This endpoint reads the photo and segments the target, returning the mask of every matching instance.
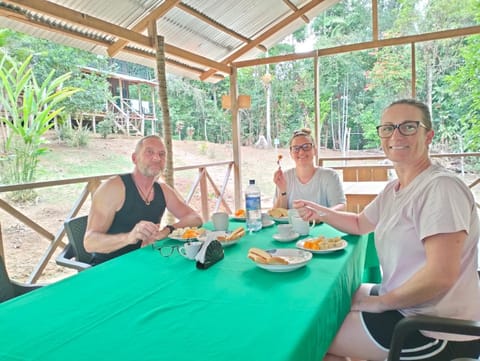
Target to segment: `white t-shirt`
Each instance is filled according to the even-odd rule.
[[[391,181],[372,203],[364,209],[364,213],[370,222],[376,225],[375,232],[375,243],[383,273],[380,295],[386,293],[400,286],[422,267],[426,260],[422,239],[435,234],[455,232],[465,230],[468,234],[464,244],[461,260],[461,271],[458,281],[447,293],[418,306],[399,310],[403,315],[421,314],[475,320],[480,321],[480,286],[477,273],[478,263],[479,220],[473,195],[463,181],[440,166],[432,165],[418,176],[406,188],[396,191],[398,180]],[[457,339],[465,339],[451,336],[442,338]]]
[[[322,168],[318,167],[310,181],[304,184],[300,182],[295,172],[295,168],[291,168],[284,172],[287,185],[287,199],[288,209],[292,208],[293,200],[303,199],[315,202],[326,207],[331,207],[340,203],[346,203],[343,187],[337,172],[329,168]],[[274,199],[276,199],[279,195],[277,187]]]

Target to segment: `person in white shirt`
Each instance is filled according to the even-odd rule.
[[[315,157],[316,153],[315,142],[309,129],[304,128],[294,132],[290,140],[290,155],[295,163],[295,167],[284,171],[280,166],[274,173],[273,181],[276,185],[276,189],[274,199],[274,208],[280,208],[291,209],[294,199],[306,199],[327,207],[338,210],[344,210],[346,201],[342,184],[338,175],[333,169],[319,167],[315,165]]]
[[[306,200],[299,200],[293,203],[304,219],[323,221],[342,231],[353,234],[365,234],[375,231],[375,243],[383,273],[383,279],[381,285],[362,284],[353,297],[351,309],[332,343],[324,360],[332,361],[353,358],[367,360],[383,360],[387,357],[393,329],[398,321],[405,317],[418,314],[474,320],[480,321],[480,289],[478,267],[479,220],[474,196],[463,181],[440,166],[432,164],[429,154],[429,147],[434,136],[429,108],[425,104],[413,99],[404,99],[393,103],[384,110],[377,131],[387,158],[392,161],[398,178],[389,182],[383,191],[359,214],[338,212]],[[402,359],[449,361],[451,354],[477,359],[480,355],[480,339],[474,337],[430,332],[416,332],[415,336],[408,339],[402,351]]]

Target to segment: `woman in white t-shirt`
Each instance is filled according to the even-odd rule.
[[[290,140],[290,155],[295,163],[295,167],[284,171],[280,167],[275,171],[273,179],[276,186],[274,201],[274,208],[283,208],[287,209],[292,208],[293,201],[296,199],[306,199],[327,207],[338,210],[344,210],[346,201],[341,182],[338,175],[333,169],[318,167],[314,165],[316,152],[315,143],[309,129],[302,129],[294,132]]]
[[[387,356],[394,327],[402,318],[418,314],[475,320],[480,321],[480,290],[478,272],[478,261],[479,221],[474,197],[464,182],[441,167],[432,164],[429,155],[429,146],[434,135],[429,108],[424,104],[412,99],[403,99],[388,106],[383,113],[377,131],[387,158],[392,161],[398,178],[388,183],[384,190],[359,214],[333,211],[308,201],[295,201],[294,205],[304,219],[322,221],[348,233],[361,235],[375,231],[375,243],[383,273],[383,279],[381,285],[362,284],[353,297],[351,309],[332,343],[324,360],[344,360],[348,357],[367,360],[384,360]],[[416,332],[414,337],[408,338],[402,352],[402,359],[448,361],[451,354],[474,358],[480,357],[480,340],[469,336],[449,335],[430,332]]]

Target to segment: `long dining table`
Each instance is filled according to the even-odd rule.
[[[195,261],[187,260],[175,250],[170,257],[163,257],[157,249],[147,246],[27,294],[0,304],[0,360],[5,361],[97,361],[184,361],[238,360],[313,361],[321,360],[348,311],[353,293],[361,283],[368,237],[344,234],[326,224],[314,226],[310,236],[341,237],[349,243],[345,249],[329,253],[315,254],[305,266],[294,271],[278,273],[262,269],[246,256],[250,248],[295,248],[295,241],[288,243],[275,241],[272,237],[276,230],[276,224],[246,235],[235,244],[224,248],[224,259],[205,270],[196,269]],[[181,241],[168,239],[157,242],[156,246],[181,245]],[[245,227],[245,223],[231,220],[228,228]],[[204,228],[212,228],[209,222]]]

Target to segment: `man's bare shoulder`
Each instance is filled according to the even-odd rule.
[[[124,184],[120,176],[116,175],[111,177],[104,181],[102,183],[99,187],[95,193],[98,194],[105,194],[121,192],[125,189]]]

